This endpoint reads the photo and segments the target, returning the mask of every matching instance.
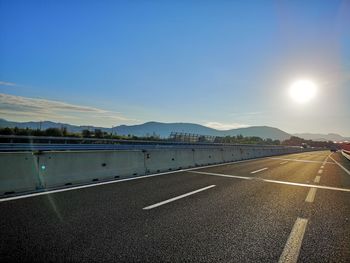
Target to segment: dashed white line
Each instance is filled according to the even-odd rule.
[[[315,183],[319,183],[320,181],[321,176],[320,178],[320,176],[316,176],[314,180]]]
[[[293,263],[297,262],[299,255],[304,235],[307,226],[308,220],[308,219],[301,218],[297,218],[286,244],[278,262],[281,263]]]
[[[324,165],[323,165],[319,168],[324,169]]]
[[[332,153],[328,155],[323,162],[321,167],[322,169],[325,165],[326,163],[330,163],[335,164],[331,162],[327,162],[329,157],[330,157]],[[322,166],[323,166],[323,167],[322,167]]]
[[[311,204],[314,200],[317,189],[315,188],[310,188],[310,189],[307,196],[305,200],[305,202],[310,202]]]
[[[212,185],[205,187],[188,193],[172,198],[155,204],[142,208],[145,210],[149,210],[160,206],[183,198],[197,193],[214,187],[217,185]]]
[[[254,171],[252,171],[251,174],[253,174],[269,169],[267,167]]]
[[[288,163],[288,161],[283,161],[285,162],[281,162],[280,165],[282,165]]]
[[[322,174],[323,172],[323,170],[321,168],[318,172],[318,174]]]

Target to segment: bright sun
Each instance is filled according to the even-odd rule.
[[[299,80],[295,82],[290,86],[290,88],[289,93],[291,97],[295,102],[300,103],[306,103],[313,99],[316,95],[317,87],[315,83],[309,80]]]

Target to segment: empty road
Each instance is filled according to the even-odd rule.
[[[34,195],[18,199],[1,199],[0,204],[0,257],[2,262],[15,261],[105,262],[109,261],[128,262],[143,261],[156,262],[340,262],[350,262],[350,163],[339,153],[324,151],[285,155],[166,173],[129,180],[121,180],[109,183],[40,195]]]

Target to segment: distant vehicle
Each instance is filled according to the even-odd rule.
[[[302,143],[301,146],[301,148],[305,148],[305,149],[310,147],[305,143]]]
[[[329,151],[333,152],[337,152],[337,149],[333,147],[329,149],[331,150]]]

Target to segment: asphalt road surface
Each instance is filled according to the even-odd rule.
[[[2,199],[0,203],[0,262],[17,261],[104,262],[108,261],[119,262],[312,262],[350,262],[350,162],[339,153],[332,153],[324,151],[279,156],[163,174],[59,192],[16,199]]]

